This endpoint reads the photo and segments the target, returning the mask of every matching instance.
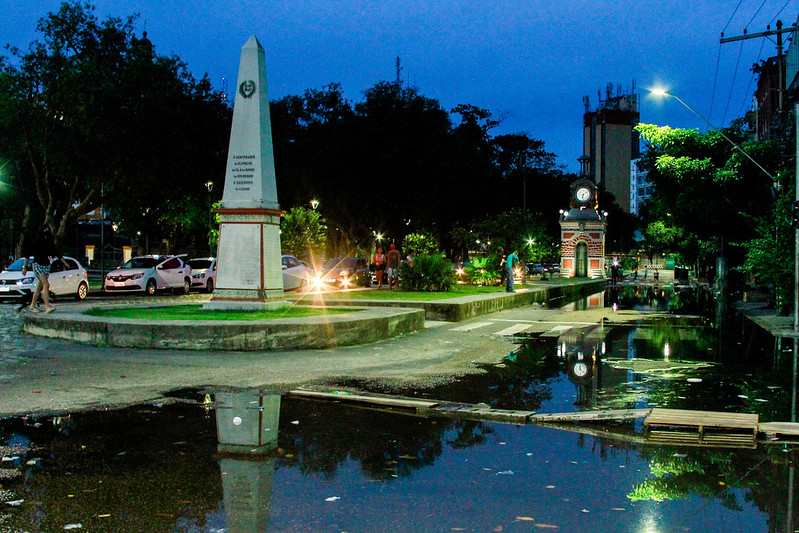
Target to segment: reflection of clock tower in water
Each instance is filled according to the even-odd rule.
[[[607,213],[599,211],[597,189],[595,183],[589,179],[587,171],[589,158],[584,156],[579,159],[582,166],[582,177],[571,184],[570,193],[570,209],[560,211],[561,241],[561,274],[570,277],[605,278],[605,237],[607,222]]]

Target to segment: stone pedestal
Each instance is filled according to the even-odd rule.
[[[265,209],[220,209],[220,232],[216,286],[213,298],[206,306],[216,309],[267,309],[284,307],[288,303],[281,301],[268,301],[283,297],[282,268],[280,260],[280,224],[281,211]]]

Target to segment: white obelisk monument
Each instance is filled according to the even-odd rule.
[[[220,218],[220,232],[218,248],[216,288],[211,300],[203,307],[215,309],[260,309],[283,306],[284,302],[275,300],[283,297],[281,253],[279,224],[282,213],[278,204],[264,50],[254,35],[242,46],[223,196],[218,211]]]

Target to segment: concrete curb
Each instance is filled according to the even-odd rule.
[[[454,322],[458,322],[499,311],[539,303],[543,303],[563,298],[575,298],[589,295],[605,289],[608,285],[606,279],[598,279],[560,285],[521,289],[514,293],[497,293],[432,301],[418,301],[404,300],[398,301],[361,299],[355,300],[335,299],[328,302],[333,305],[344,306],[358,306],[425,309],[425,319]]]
[[[23,330],[27,333],[44,337],[55,338],[101,346],[190,350],[237,351],[250,351],[329,348],[373,342],[422,329],[424,325],[424,311],[416,309],[393,309],[360,307],[356,312],[315,317],[276,319],[265,321],[151,321],[99,317],[84,315],[80,311],[63,313],[24,315]]]

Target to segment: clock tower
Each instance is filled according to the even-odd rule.
[[[569,209],[560,211],[561,240],[561,274],[570,277],[601,278],[605,277],[605,238],[607,223],[607,213],[599,211],[596,183],[584,176],[572,183],[570,188]]]

